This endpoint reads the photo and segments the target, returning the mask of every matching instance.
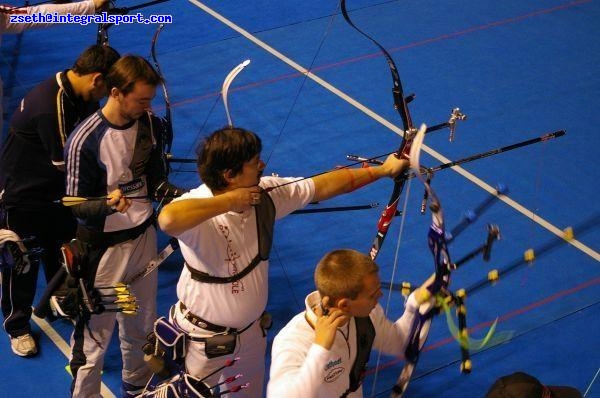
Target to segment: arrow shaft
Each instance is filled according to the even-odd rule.
[[[446,163],[427,169],[430,172],[434,172],[455,166],[476,160],[495,155],[533,144],[546,141],[563,136],[567,133],[563,129],[552,133],[510,145],[469,156],[461,159]]]
[[[551,139],[558,138],[566,134],[565,130],[560,130],[545,135],[510,145],[475,154],[467,157],[446,163],[441,164],[430,168],[426,168],[426,172],[435,172],[473,161],[506,152],[526,146],[541,142],[547,141]],[[384,162],[377,160],[377,157],[370,158],[366,158],[355,155],[347,155],[347,159],[359,162],[363,162],[377,165],[381,165]],[[408,178],[414,177],[414,175],[410,175]]]
[[[349,211],[370,209],[378,207],[380,205],[377,203],[371,203],[364,205],[345,206],[335,207],[327,207],[311,209],[300,209],[293,212],[290,214],[305,214],[327,212]]]

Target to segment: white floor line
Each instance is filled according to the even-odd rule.
[[[65,356],[68,360],[70,357],[70,346],[56,331],[45,319],[39,318],[34,315],[33,314],[31,318],[48,337],[55,345]],[[101,388],[101,394],[103,398],[117,398],[102,381]]]
[[[210,15],[285,63],[350,104],[392,131],[401,136],[403,135],[403,130],[329,83],[259,39],[250,33],[218,13],[197,0],[188,0],[193,4]],[[502,195],[498,198],[517,211],[562,239],[565,235],[564,231],[544,219],[537,214],[523,206],[506,195]],[[494,195],[496,194],[496,189],[468,171],[459,166],[454,166],[453,170],[484,190]],[[600,253],[589,247],[576,239],[565,241],[597,261],[600,261]],[[442,163],[446,163],[452,161],[440,153],[423,144],[423,150],[431,156],[437,159]]]
[[[589,392],[592,386],[600,373],[600,368],[599,368],[593,378],[586,390],[584,394],[583,393],[583,397],[587,397],[587,395]]]

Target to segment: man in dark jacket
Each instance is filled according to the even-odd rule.
[[[111,47],[94,45],[88,48],[80,55],[72,68],[58,73],[35,87],[23,98],[11,119],[9,133],[0,155],[0,206],[4,208],[5,218],[0,226],[14,232],[22,239],[31,238],[27,245],[29,248],[40,247],[46,280],[49,281],[59,268],[60,245],[74,237],[76,222],[70,210],[58,203],[65,191],[65,179],[63,149],[68,136],[77,125],[99,107],[98,101],[106,95],[106,86],[104,78],[111,65],[118,60],[119,54]],[[31,334],[30,322],[31,308],[35,294],[39,265],[38,260],[31,260],[29,266],[19,270],[6,268],[2,273],[2,293],[1,306],[4,319],[3,326],[9,335],[13,352],[17,355],[27,357],[37,354],[37,345]]]

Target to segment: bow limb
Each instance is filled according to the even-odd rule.
[[[171,0],[153,0],[145,2],[136,4],[132,6],[126,7],[113,7],[108,10],[108,14],[116,14],[125,15],[132,11],[133,11],[151,6],[169,1]]]
[[[160,24],[154,34],[151,46],[151,55],[157,72],[161,78],[162,84],[163,97],[165,102],[165,117],[163,118],[164,126],[161,136],[163,153],[168,157],[170,156],[171,149],[174,136],[172,118],[171,103],[165,79],[160,67],[156,53],[156,44],[159,36],[165,24]]]
[[[377,46],[384,56],[389,66],[393,82],[393,94],[394,106],[402,119],[404,132],[402,140],[397,152],[399,156],[406,157],[410,149],[415,130],[412,121],[408,107],[408,102],[404,95],[403,89],[397,66],[388,51],[378,42],[355,25],[351,20],[347,11],[345,0],[341,0],[340,6],[345,21],[361,34],[367,38]],[[407,179],[405,175],[401,175],[395,179],[393,190],[385,210],[382,213],[377,224],[377,232],[372,244],[370,252],[371,259],[375,260],[384,241],[392,221],[396,214],[400,197]]]
[[[162,3],[171,0],[153,0],[146,2],[127,7],[115,7],[112,1],[111,2],[112,6],[105,10],[103,13],[111,17],[115,15],[125,15],[132,11],[140,9]],[[108,29],[115,24],[113,19],[107,19],[113,21],[113,22],[98,23],[97,40],[97,45],[109,45]]]
[[[250,64],[250,60],[246,60],[241,63],[231,70],[224,80],[222,87],[221,93],[223,101],[228,122],[228,126],[233,127],[233,123],[230,114],[228,104],[228,91],[230,86],[232,82],[235,78],[246,66]]]
[[[408,102],[404,96],[403,89],[397,66],[389,53],[382,45],[369,35],[355,25],[351,20],[347,11],[345,0],[341,0],[341,9],[343,16],[347,23],[377,46],[384,56],[389,66],[393,82],[393,88],[394,106],[402,118],[404,131],[402,145],[404,145],[407,138],[406,133],[414,128],[408,107]]]

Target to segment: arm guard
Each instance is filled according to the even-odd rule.
[[[162,204],[166,204],[170,202],[174,198],[181,196],[186,190],[176,187],[165,179],[160,183],[157,186],[154,190],[151,195],[153,200]]]

